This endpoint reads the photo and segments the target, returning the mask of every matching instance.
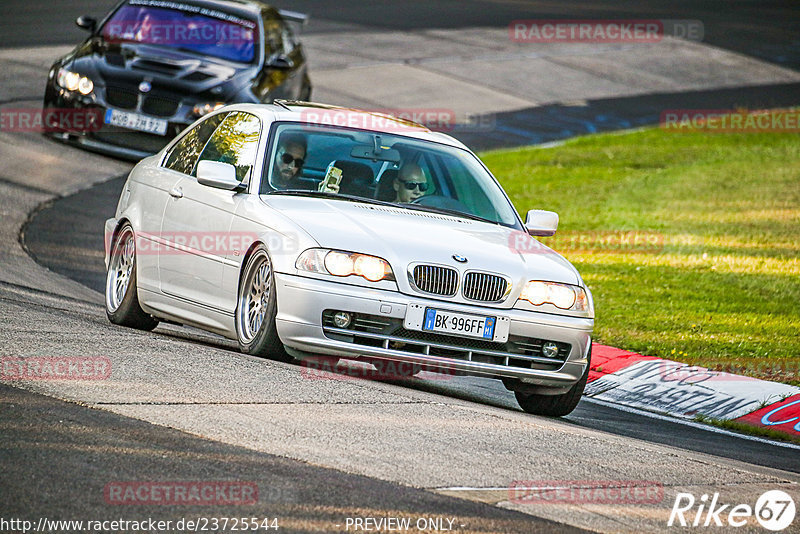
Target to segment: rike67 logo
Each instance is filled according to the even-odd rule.
[[[668,526],[693,527],[719,527],[723,526],[739,528],[756,522],[766,529],[772,531],[781,531],[792,525],[796,514],[796,509],[794,501],[786,492],[779,490],[769,490],[760,496],[753,507],[748,504],[740,504],[734,505],[720,501],[720,494],[715,492],[712,497],[704,493],[698,500],[692,493],[678,493],[675,500],[668,522]]]

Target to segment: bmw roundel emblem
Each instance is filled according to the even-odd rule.
[[[460,263],[465,263],[468,261],[466,257],[456,254],[455,253],[452,257],[454,260]]]
[[[152,88],[152,86],[150,82],[146,81],[142,81],[139,85],[138,88],[140,92],[145,93],[149,92]]]

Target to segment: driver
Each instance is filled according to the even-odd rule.
[[[408,162],[401,167],[398,172],[397,178],[394,179],[393,187],[396,193],[394,202],[403,203],[409,203],[423,196],[428,189],[428,184],[425,175],[420,166],[415,163]]]

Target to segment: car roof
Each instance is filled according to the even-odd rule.
[[[265,121],[296,122],[321,125],[348,126],[364,130],[408,137],[439,143],[469,150],[466,146],[456,139],[441,132],[432,131],[423,125],[387,114],[390,110],[383,112],[356,109],[311,102],[287,101],[276,101],[276,104],[234,104],[221,109],[246,111],[262,117]]]

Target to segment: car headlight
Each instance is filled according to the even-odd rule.
[[[78,73],[62,68],[58,70],[57,81],[58,85],[70,91],[77,91],[84,95],[88,95],[93,91],[94,85],[91,79]]]
[[[384,280],[391,281],[395,280],[392,269],[387,261],[381,258],[364,254],[324,249],[309,249],[302,253],[296,261],[296,267],[300,270],[322,274],[328,274],[339,277],[360,276],[371,282],[376,282]]]
[[[193,112],[196,116],[201,117],[224,106],[226,104],[223,102],[210,102],[197,104],[193,107]]]
[[[592,310],[586,291],[582,287],[552,282],[536,281],[529,281],[524,286],[520,296],[520,300],[525,300],[536,306],[540,306],[544,304],[551,304],[560,309],[588,313]]]

